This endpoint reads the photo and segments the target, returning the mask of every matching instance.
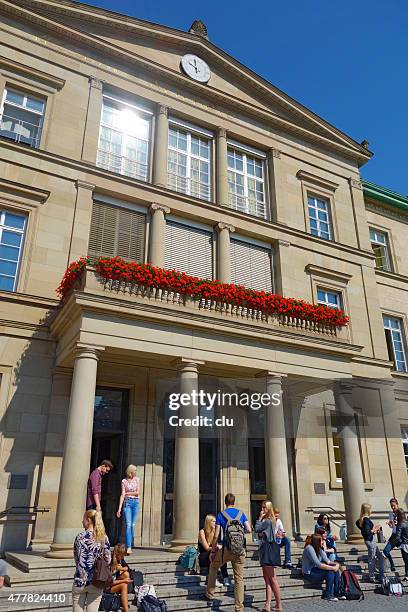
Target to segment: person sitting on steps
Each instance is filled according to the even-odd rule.
[[[340,579],[339,564],[330,562],[322,547],[322,539],[321,535],[313,534],[310,539],[310,544],[306,543],[305,547],[302,554],[302,572],[304,579],[313,584],[321,583],[325,580],[326,588],[324,598],[329,601],[338,601],[338,599],[346,599],[345,596],[339,596]]]
[[[325,529],[324,528],[320,528],[315,530],[316,534],[321,536],[322,538],[322,547],[330,561],[334,563],[337,559],[336,549],[332,548],[327,545],[327,533]]]
[[[124,558],[126,550],[124,544],[116,544],[113,550],[111,566],[112,578],[112,582],[109,589],[111,593],[120,593],[121,607],[123,608],[123,612],[128,612],[128,585],[133,582],[130,576],[130,569]]]
[[[284,547],[285,553],[284,559],[283,568],[289,569],[293,569],[293,566],[291,562],[291,546],[290,539],[286,535],[286,533],[282,521],[280,517],[280,509],[274,505],[273,510],[276,520],[276,527],[278,532],[282,533],[281,541],[280,546]]]

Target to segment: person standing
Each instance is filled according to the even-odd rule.
[[[120,518],[123,509],[124,519],[125,517],[126,532],[125,536],[126,554],[130,555],[132,552],[134,533],[135,526],[139,511],[140,499],[140,479],[136,476],[137,469],[135,465],[131,464],[126,468],[126,477],[121,482],[121,493],[119,501],[119,505],[117,513],[117,517]]]
[[[242,612],[244,609],[244,583],[243,578],[245,555],[245,533],[251,533],[251,528],[246,516],[242,511],[235,507],[235,497],[232,493],[228,493],[225,497],[225,509],[217,514],[215,530],[212,542],[210,557],[211,562],[210,567],[206,594],[206,598],[211,601],[214,599],[215,587],[218,569],[225,563],[231,561],[234,577],[235,612]],[[222,539],[222,547],[218,549],[218,540],[221,529],[223,534]]]
[[[106,535],[101,513],[92,509],[86,511],[83,517],[83,523],[84,530],[76,536],[74,544],[74,556],[76,568],[72,590],[72,608],[73,612],[97,612],[102,597],[103,589],[92,584],[95,565],[100,556],[110,565],[111,559],[110,543]]]
[[[397,546],[400,545],[401,554],[404,562],[405,568],[404,576],[402,580],[407,581],[408,579],[408,522],[406,519],[406,513],[399,507],[396,512],[396,520],[397,522],[395,536]]]
[[[368,561],[369,581],[375,583],[375,579],[376,559],[379,566],[379,579],[381,582],[384,577],[384,558],[374,539],[374,534],[377,534],[381,528],[380,524],[374,525],[370,518],[372,509],[370,504],[363,503],[361,507],[360,517],[356,522],[356,524],[360,530],[368,551]]]
[[[264,501],[262,505],[259,518],[255,525],[255,530],[262,538],[260,546],[260,564],[262,568],[266,591],[266,598],[264,607],[262,612],[270,612],[270,608],[272,600],[272,594],[275,598],[275,603],[274,612],[281,612],[282,610],[280,587],[276,576],[275,567],[280,566],[280,549],[281,539],[283,535],[283,528],[281,521],[279,527],[271,501]],[[274,559],[275,555],[273,550],[274,542],[276,546],[277,560]]]
[[[3,586],[10,587],[11,587],[11,583],[10,578],[7,573],[7,566],[5,561],[1,559],[0,560],[0,590]]]
[[[274,506],[273,510],[276,520],[276,531],[282,534],[280,546],[284,548],[285,552],[283,568],[289,569],[293,569],[293,566],[291,562],[291,548],[290,539],[286,535],[286,533],[282,521],[280,517],[280,509]]]
[[[384,556],[388,559],[390,563],[390,567],[391,571],[395,572],[396,570],[394,562],[392,557],[391,552],[394,548],[398,546],[397,541],[395,536],[397,527],[397,513],[399,508],[399,504],[397,498],[391,498],[389,504],[390,502],[391,511],[388,518],[388,526],[392,529],[392,533],[383,551]]]
[[[94,470],[91,473],[88,479],[87,488],[86,510],[96,510],[101,513],[101,497],[102,477],[110,472],[113,468],[113,463],[109,460],[103,460],[99,466]]]

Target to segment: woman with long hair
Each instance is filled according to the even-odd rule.
[[[278,547],[279,562],[274,565],[266,550],[269,544],[273,544],[274,540],[278,546],[283,533],[277,532],[276,525],[276,519],[271,501],[263,501],[260,514],[255,526],[255,531],[259,534],[261,534],[260,559],[266,591],[266,598],[263,612],[270,612],[273,595],[275,598],[275,603],[274,612],[282,612],[282,607],[280,589],[275,570],[276,565],[280,565],[280,550]]]
[[[130,576],[130,569],[124,558],[126,551],[124,544],[116,544],[113,550],[111,566],[112,578],[112,582],[109,590],[112,593],[120,593],[121,605],[124,612],[128,612],[128,584],[133,582]]]
[[[373,536],[381,530],[380,524],[374,524],[370,518],[372,510],[371,504],[365,503],[361,504],[360,518],[355,522],[360,530],[368,551],[368,564],[369,580],[374,583],[376,582],[375,577],[376,561],[378,563],[379,569],[379,582],[384,578],[384,558]]]
[[[74,544],[74,558],[76,567],[72,592],[73,612],[97,612],[98,610],[103,591],[103,589],[97,587],[92,584],[95,565],[99,557],[102,557],[107,563],[111,563],[111,554],[109,541],[106,535],[101,513],[92,509],[85,512],[82,523],[85,529],[76,536]]]
[[[324,581],[326,586],[324,598],[329,601],[338,601],[339,588],[340,584],[340,579],[339,564],[336,562],[331,562],[328,558],[322,546],[322,536],[319,534],[313,534],[310,538],[310,542],[305,545],[302,556],[302,573],[304,578],[309,582],[313,584],[320,584]],[[346,599],[343,596],[339,599]]]
[[[199,554],[198,561],[200,567],[210,567],[210,561],[209,557],[210,555],[212,542],[214,537],[216,522],[216,517],[210,514],[205,516],[204,527],[199,531],[198,538],[198,550]],[[220,569],[222,582],[217,579],[216,586],[230,586],[231,582],[228,575],[226,562]]]
[[[121,480],[121,492],[117,514],[118,519],[123,511],[126,527],[126,534],[125,538],[126,542],[126,554],[131,554],[134,535],[135,526],[139,511],[140,497],[140,479],[136,476],[137,469],[135,465],[131,464],[126,468],[126,477]]]
[[[328,547],[334,549],[334,552],[336,552],[336,544],[337,536],[332,534],[329,516],[323,513],[318,516],[317,521],[315,527],[315,533],[318,533],[318,529],[324,529],[326,533],[326,543]]]
[[[397,522],[395,535],[397,544],[400,546],[401,553],[405,566],[405,568],[404,577],[401,579],[405,581],[408,580],[408,522],[406,518],[406,512],[401,508],[396,509],[396,520]]]
[[[329,561],[333,562],[337,560],[336,549],[332,548],[327,545],[327,533],[325,529],[323,528],[318,528],[314,530],[316,534],[321,536],[322,538],[322,547],[327,556],[329,560]]]

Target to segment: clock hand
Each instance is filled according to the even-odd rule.
[[[189,62],[189,64],[193,66],[196,72],[197,73],[199,69],[198,70],[197,61],[195,58],[194,60]]]

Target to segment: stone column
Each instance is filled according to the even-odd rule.
[[[227,147],[227,130],[219,127],[217,135],[217,165],[216,163],[217,171],[216,196],[217,204],[221,206],[228,206],[229,201],[228,192],[228,170]]]
[[[103,101],[103,85],[102,81],[92,76],[89,79],[89,93],[85,127],[82,148],[82,160],[94,164],[96,163],[99,138],[100,123]]]
[[[171,544],[172,550],[176,551],[183,550],[187,544],[196,544],[199,527],[199,431],[198,427],[177,427],[175,449],[174,469],[173,514],[173,538]],[[182,359],[179,371],[180,375],[180,393],[191,395],[192,391],[198,391],[198,365],[204,362],[198,362]],[[187,405],[180,407],[177,414],[181,418],[193,419],[199,415],[199,404],[191,402]]]
[[[353,219],[355,227],[358,248],[367,251],[372,252],[369,230],[367,223],[366,206],[364,198],[362,182],[355,177],[349,177],[349,183],[351,200],[353,211]]]
[[[160,104],[157,109],[156,120],[153,168],[153,183],[158,186],[167,187],[167,174],[168,134],[168,108]]]
[[[217,254],[217,279],[223,283],[231,283],[231,264],[230,241],[230,233],[235,232],[235,227],[231,225],[222,222],[217,224],[218,233]]]
[[[359,516],[361,505],[365,500],[365,493],[357,426],[352,397],[353,383],[349,380],[342,380],[335,383],[334,392],[338,425],[342,474],[343,497],[346,516],[348,539],[349,543],[362,541],[360,532],[355,523]]]
[[[89,346],[78,346],[76,350],[72,382],[64,449],[53,543],[46,557],[57,558],[68,558],[73,556],[72,548],[75,536],[81,530],[82,520],[86,504],[86,494],[90,463],[94,413],[94,403],[99,349]]]
[[[285,375],[266,372],[266,392],[271,398],[271,405],[265,408],[265,453],[266,485],[268,497],[281,511],[281,517],[285,528],[288,533],[292,530],[292,518],[289,477],[283,400],[282,379]]]
[[[268,185],[270,197],[269,198],[271,208],[270,215],[271,220],[280,224],[288,225],[290,221],[290,212],[287,205],[286,198],[287,187],[284,180],[283,162],[281,156],[281,151],[277,149],[272,148],[268,150],[267,164],[268,166]]]
[[[165,257],[166,222],[165,215],[170,213],[170,209],[166,206],[154,203],[150,207],[151,218],[150,229],[149,260],[150,264],[160,267],[164,267]]]
[[[77,194],[76,192],[74,215],[67,264],[79,259],[81,257],[85,257],[88,253],[89,235],[91,223],[93,200],[93,192],[96,186],[94,185],[77,179],[76,184]]]

